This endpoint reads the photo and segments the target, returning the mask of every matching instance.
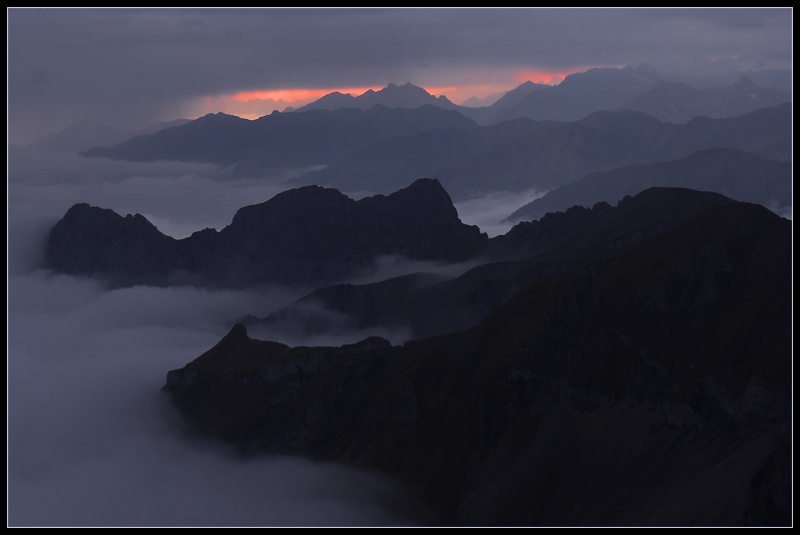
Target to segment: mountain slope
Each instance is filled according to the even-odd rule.
[[[302,455],[385,472],[406,483],[439,511],[444,524],[479,526],[638,526],[791,525],[791,223],[756,205],[732,202],[714,204],[694,217],[612,257],[533,283],[471,330],[392,346],[375,339],[339,348],[291,348],[251,339],[239,324],[219,344],[182,369],[169,371],[164,389],[195,428],[247,448]]]

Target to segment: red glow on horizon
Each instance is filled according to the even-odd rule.
[[[512,75],[515,81],[519,83],[523,83],[527,81],[544,84],[552,85],[556,85],[569,75],[589,70],[595,68],[624,68],[626,65],[615,65],[613,66],[588,66],[578,67],[561,72],[557,72],[534,69],[522,69],[515,71]]]
[[[324,88],[291,88],[241,92],[200,97],[193,102],[191,112],[182,115],[198,117],[211,113],[221,112],[249,119],[256,119],[282,109],[300,108],[329,94],[337,92],[357,97],[369,91],[378,92],[386,88],[382,86],[366,87]],[[420,86],[428,93],[435,96],[445,96],[454,103],[462,103],[471,98],[481,99],[508,91],[527,81],[555,85],[571,74],[585,71],[599,66],[583,66],[557,72],[537,68],[519,69],[513,72],[506,71],[500,74],[484,73],[478,77],[479,83],[460,83],[444,86]],[[625,66],[602,66],[620,68]]]
[[[432,95],[437,96],[442,95],[446,93],[455,91],[460,88],[457,86],[444,86],[440,87],[422,87],[425,91]]]
[[[576,72],[581,72],[588,69],[582,69],[578,69],[561,72],[556,72],[530,69],[526,69],[515,71],[512,75],[514,80],[519,83],[523,83],[527,81],[543,84],[548,84],[552,81],[556,81]]]
[[[286,89],[259,91],[249,91],[237,93],[230,96],[230,99],[241,102],[248,102],[252,100],[264,100],[283,101],[289,103],[302,100],[317,99],[334,92],[348,93],[354,96],[358,96],[371,89],[375,91],[382,89],[382,87],[363,87],[359,88],[318,89]]]

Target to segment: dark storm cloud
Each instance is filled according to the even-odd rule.
[[[187,114],[188,99],[249,90],[382,86],[390,82],[434,86],[475,83],[504,70],[530,68],[560,70],[580,67],[650,63],[669,72],[698,72],[711,58],[736,57],[737,62],[754,66],[789,65],[791,60],[791,9],[470,9],[8,9],[8,104],[11,132],[15,135],[45,133],[81,117],[137,127]]]

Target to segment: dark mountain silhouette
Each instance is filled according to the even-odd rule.
[[[369,90],[358,96],[336,92],[330,93],[311,103],[292,111],[302,112],[317,109],[335,110],[345,108],[358,108],[366,111],[373,106],[378,105],[394,108],[407,108],[411,109],[427,105],[456,111],[482,125],[487,125],[496,122],[498,111],[517,104],[532,91],[549,87],[543,84],[535,84],[531,82],[525,82],[516,88],[507,92],[490,105],[486,106],[480,106],[456,105],[444,96],[435,97],[422,88],[409,83],[399,85],[391,83],[379,91]]]
[[[520,223],[506,234],[490,239],[488,257],[503,260],[482,264],[457,277],[418,273],[364,285],[342,284],[318,289],[296,302],[261,319],[252,316],[240,319],[248,328],[255,327],[267,333],[293,331],[296,335],[327,334],[350,329],[373,329],[378,327],[406,332],[415,338],[443,334],[468,328],[478,323],[493,308],[506,301],[534,279],[540,279],[567,269],[612,256],[650,236],[686,220],[711,204],[732,201],[722,195],[685,189],[652,188],[622,200],[615,208],[606,203],[598,203],[590,209],[576,206],[563,212],[551,213],[538,221]]]
[[[410,259],[458,262],[474,258],[484,252],[489,238],[476,227],[463,224],[446,192],[436,180],[422,179],[389,196],[378,195],[355,201],[335,190],[310,186],[284,192],[266,202],[239,209],[230,224],[220,231],[205,229],[179,240],[163,235],[141,215],[120,216],[112,211],[83,204],[74,205],[51,230],[48,238],[45,267],[63,273],[97,278],[116,285],[157,284],[193,284],[207,286],[245,287],[270,284],[327,284],[344,279],[369,266],[378,256],[397,255]]]
[[[240,445],[241,451],[298,454],[389,474],[410,487],[418,498],[436,508],[441,524],[471,526],[791,526],[791,222],[753,203],[722,202],[609,258],[586,264],[532,283],[470,330],[394,345],[376,337],[343,347],[294,347],[251,339],[240,323],[214,347],[183,368],[169,371],[164,389],[185,417],[202,433]]]
[[[689,188],[720,193],[735,200],[757,203],[777,209],[791,206],[792,172],[790,163],[769,159],[736,149],[726,148],[716,148],[702,151],[682,159],[627,166],[604,172],[590,174],[581,180],[557,188],[515,211],[508,219],[514,221],[537,219],[548,212],[561,211],[574,205],[589,207],[598,202],[611,202],[626,195],[634,195],[652,186]]]
[[[317,109],[323,109],[332,110],[344,108],[358,108],[366,111],[376,105],[392,108],[401,108],[412,109],[428,105],[445,109],[454,109],[458,107],[443,96],[436,97],[430,94],[422,88],[409,83],[401,85],[391,83],[377,92],[371,89],[358,96],[354,96],[337,92],[326,95],[316,101],[301,107],[294,111],[301,112]]]
[[[475,123],[454,111],[431,106],[424,106],[414,109],[389,108],[377,105],[366,111],[352,108],[335,110],[314,110],[302,113],[274,113],[252,121],[220,113],[207,115],[184,125],[167,129],[149,136],[139,136],[119,145],[87,151],[84,156],[140,161],[170,160],[203,162],[235,167],[234,173],[257,176],[264,171],[326,164],[341,156],[385,138],[445,128],[464,128],[475,127]]]
[[[742,77],[738,83],[731,86],[702,89],[695,89],[689,85],[661,80],[652,88],[624,104],[624,108],[645,113],[665,122],[684,123],[696,117],[723,118],[741,115],[757,109],[775,106],[782,103],[791,101],[791,95],[785,92],[761,87],[747,77]]]
[[[489,126],[453,131],[435,131],[384,140],[340,158],[324,168],[293,179],[294,184],[322,184],[346,191],[364,190],[385,193],[394,191],[413,177],[426,176],[437,177],[455,200],[483,195],[492,191],[550,190],[579,180],[590,174],[628,165],[684,158],[695,152],[716,147],[731,147],[779,160],[789,160],[791,153],[791,104],[785,103],[736,117],[721,119],[697,118],[684,125],[665,123],[642,113],[628,110],[596,112],[579,121],[564,123],[518,119]]]

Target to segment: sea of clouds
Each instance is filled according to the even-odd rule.
[[[116,211],[121,215],[141,213],[166,234],[179,239],[205,227],[224,228],[240,207],[266,201],[284,189],[289,174],[255,180],[229,180],[227,170],[208,165],[171,162],[131,163],[9,147],[8,156],[8,526],[413,526],[413,512],[393,483],[376,475],[300,458],[266,456],[244,460],[227,446],[192,436],[161,390],[168,370],[181,367],[212,347],[228,332],[234,319],[250,314],[263,316],[298,299],[310,289],[273,287],[252,291],[218,291],[189,287],[158,288],[143,286],[109,290],[96,281],[51,273],[41,268],[47,233],[74,203],[84,202]],[[462,219],[495,235],[508,229],[497,223],[531,197],[495,195],[481,203],[474,201],[458,206]],[[409,263],[385,257],[359,279],[366,282],[421,269],[457,274],[470,267]],[[320,345],[351,343],[376,333],[402,343],[403,333],[345,331],[324,338],[298,340],[275,332],[273,338],[291,344]]]

